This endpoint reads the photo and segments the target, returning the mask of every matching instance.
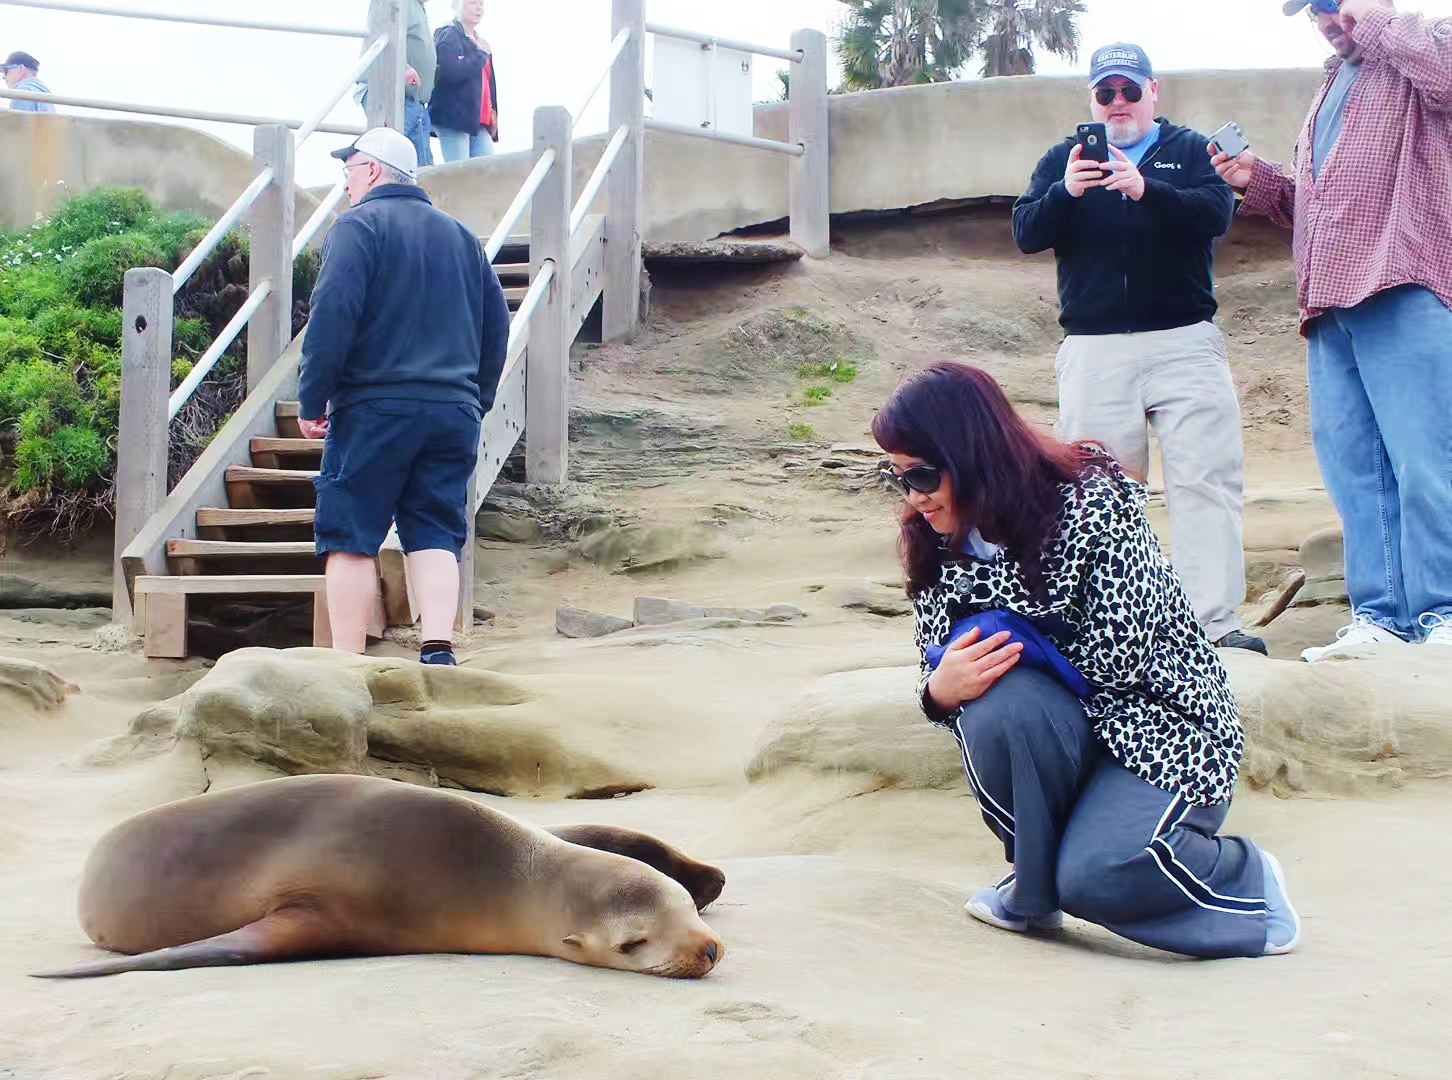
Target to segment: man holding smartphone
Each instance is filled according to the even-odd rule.
[[[1397,12],[1390,0],[1289,0],[1285,14],[1308,13],[1336,52],[1303,127],[1293,174],[1247,151],[1234,159],[1210,146],[1211,162],[1232,186],[1245,192],[1242,213],[1262,215],[1293,229],[1303,335],[1307,336],[1311,423],[1320,469],[1343,523],[1347,584],[1354,620],[1327,646],[1304,650],[1303,657],[1312,662],[1364,645],[1452,645],[1452,364],[1452,21]]]
[[[1206,636],[1217,646],[1267,651],[1263,641],[1244,632],[1237,610],[1246,597],[1241,507],[1244,459],[1240,409],[1223,337],[1211,321],[1217,311],[1212,281],[1213,241],[1227,230],[1233,216],[1234,194],[1205,158],[1206,136],[1155,116],[1159,88],[1147,55],[1136,45],[1116,44],[1096,50],[1091,61],[1090,108],[1094,123],[1048,151],[1013,210],[1016,244],[1027,254],[1055,250],[1064,340],[1057,359],[1060,436],[1101,442],[1138,478],[1145,479],[1149,464],[1148,424],[1153,426],[1161,444],[1175,566]],[[1107,141],[1106,161],[1093,159]]]

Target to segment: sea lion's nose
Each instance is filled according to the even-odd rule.
[[[717,959],[719,950],[717,944],[713,942],[707,945],[705,952],[708,959],[714,964]]]

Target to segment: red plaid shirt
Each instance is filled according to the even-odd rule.
[[[1293,229],[1303,334],[1308,322],[1330,308],[1351,308],[1378,292],[1404,284],[1422,284],[1452,309],[1452,19],[1431,20],[1381,7],[1371,10],[1352,32],[1364,51],[1363,69],[1351,90],[1339,139],[1316,179],[1312,173],[1313,127],[1341,61],[1329,63],[1327,80],[1310,111],[1298,141],[1294,178],[1276,163],[1258,159],[1240,212],[1261,215]]]

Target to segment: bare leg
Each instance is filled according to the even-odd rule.
[[[423,641],[451,642],[453,638],[453,630],[458,612],[460,577],[458,560],[451,550],[431,549],[407,554],[407,571],[420,614],[420,636]]]
[[[374,557],[338,552],[328,554],[325,571],[328,610],[334,649],[359,654],[365,652],[367,629],[373,615],[377,576]]]

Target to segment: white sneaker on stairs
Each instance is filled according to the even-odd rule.
[[[1307,648],[1302,651],[1302,658],[1307,662],[1313,662],[1344,654],[1359,646],[1384,644],[1403,645],[1409,644],[1405,639],[1379,626],[1362,616],[1357,616],[1353,623],[1338,630],[1335,641],[1327,646]]]

